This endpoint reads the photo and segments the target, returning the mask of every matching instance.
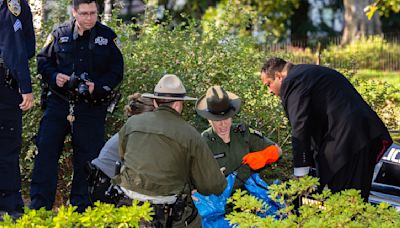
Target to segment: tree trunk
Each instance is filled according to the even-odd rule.
[[[113,0],[104,0],[104,14],[103,21],[101,21],[105,24],[109,21],[111,20],[112,16],[113,4]]]
[[[36,34],[40,34],[42,29],[42,25],[44,20],[43,14],[44,16],[44,7],[43,0],[29,0],[28,2],[30,6],[32,12],[34,29]]]
[[[357,39],[363,36],[369,35],[380,34],[381,32],[381,24],[380,19],[378,14],[376,13],[370,21],[368,19],[363,10],[365,7],[373,2],[373,0],[343,0],[344,6],[344,24],[345,22],[342,38],[341,44],[344,45],[348,44]]]

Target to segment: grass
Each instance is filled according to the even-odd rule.
[[[369,79],[377,79],[382,80],[397,87],[400,86],[400,72],[391,72],[379,71],[375,70],[361,69],[362,70],[358,70],[355,76],[355,77],[368,80]]]

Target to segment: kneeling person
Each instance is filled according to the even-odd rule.
[[[109,139],[101,150],[99,155],[96,159],[92,160],[89,164],[90,171],[90,175],[88,179],[89,183],[89,195],[92,203],[99,201],[107,203],[118,203],[115,200],[106,196],[106,192],[109,188],[111,184],[111,178],[118,174],[117,162],[120,162],[119,154],[118,150],[119,144],[119,137],[117,132]],[[153,111],[154,107],[152,100],[153,99],[142,97],[140,93],[135,93],[128,97],[129,102],[127,106],[125,106],[125,112],[127,117],[149,111]]]
[[[196,105],[196,110],[199,115],[208,120],[211,126],[202,133],[202,137],[206,140],[210,148],[220,167],[225,169],[224,173],[227,176],[236,171],[237,175],[233,189],[242,188],[246,180],[250,177],[252,170],[257,171],[269,164],[277,161],[282,152],[280,147],[272,141],[265,137],[259,132],[243,124],[232,124],[232,118],[240,109],[241,101],[238,96],[230,92],[226,91],[220,86],[213,86],[208,89],[206,94],[199,99]]]

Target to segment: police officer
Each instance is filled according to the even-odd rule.
[[[28,62],[28,58],[33,57],[35,50],[35,40],[32,19],[32,15],[28,3],[24,0],[0,0],[0,105],[0,206],[0,210],[8,212],[22,212],[23,204],[20,191],[21,186],[21,182],[19,166],[19,155],[21,147],[22,118],[22,114],[21,110],[27,110],[31,108],[33,104],[33,99],[30,75]]]
[[[132,116],[119,132],[121,157],[124,163],[121,173],[115,179],[126,195],[132,199],[151,202],[155,212],[153,227],[182,227],[186,225],[190,227],[201,227],[200,219],[190,197],[191,190],[195,189],[203,195],[221,194],[226,186],[226,181],[220,170],[207,145],[196,130],[181,117],[184,101],[196,99],[186,96],[186,91],[180,79],[175,75],[164,75],[154,89],[154,94],[142,94],[143,97],[154,98],[155,111]]]
[[[123,75],[123,60],[121,52],[117,46],[118,40],[116,34],[109,28],[97,21],[98,7],[95,0],[73,0],[72,20],[58,26],[51,32],[46,43],[37,58],[39,72],[42,76],[42,80],[50,89],[47,98],[46,108],[40,124],[37,140],[38,153],[35,159],[30,192],[31,198],[30,208],[37,209],[44,207],[48,210],[52,208],[55,198],[57,179],[58,160],[64,144],[65,137],[69,132],[72,137],[73,159],[73,176],[70,203],[77,207],[77,212],[82,212],[90,203],[88,197],[88,185],[86,179],[88,175],[85,165],[97,156],[104,143],[104,128],[108,99],[112,90],[121,82]]]
[[[220,167],[224,169],[227,176],[237,170],[237,177],[235,180],[234,189],[243,187],[244,183],[251,175],[251,170],[257,171],[269,164],[277,161],[281,153],[280,147],[257,131],[244,124],[232,124],[232,118],[240,109],[241,101],[239,97],[233,93],[226,91],[220,86],[212,86],[207,90],[206,94],[200,97],[196,105],[196,110],[199,115],[208,120],[211,127],[207,129],[202,133],[202,137],[206,140],[212,152]]]

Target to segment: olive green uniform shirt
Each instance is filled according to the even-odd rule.
[[[251,175],[251,169],[246,165],[241,165],[243,156],[251,152],[259,151],[275,143],[262,135],[260,132],[254,130],[243,124],[233,124],[230,131],[230,143],[224,143],[222,139],[217,135],[211,127],[206,130],[202,133],[202,137],[206,140],[212,152],[220,167],[226,167],[225,174],[226,176],[237,170],[238,174],[235,182],[234,189],[242,187],[244,183]]]
[[[162,106],[152,112],[148,112],[130,117],[119,133],[120,143],[120,154],[123,159],[124,163],[121,173],[115,180],[117,184],[130,190],[143,194],[151,196],[167,196],[182,193],[185,187],[184,193],[190,195],[190,189],[196,189],[200,193],[204,195],[217,194],[221,194],[225,188],[227,183],[224,177],[221,173],[218,165],[207,145],[202,139],[197,130],[184,120],[178,112],[171,108]]]

